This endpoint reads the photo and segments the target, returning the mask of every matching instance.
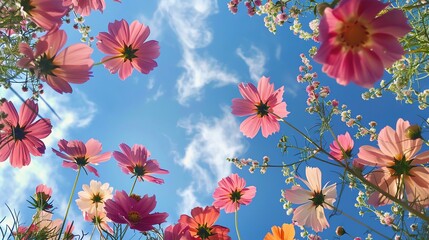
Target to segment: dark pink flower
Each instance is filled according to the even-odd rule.
[[[63,139],[58,142],[59,151],[55,149],[52,149],[57,156],[64,159],[63,162],[63,166],[66,167],[71,168],[76,170],[81,167],[93,173],[97,176],[99,176],[97,170],[88,164],[98,165],[98,163],[104,162],[110,159],[112,153],[108,152],[101,154],[100,153],[102,150],[102,146],[100,142],[94,139],[89,139],[85,144],[81,141],[76,140],[68,141]]]
[[[68,7],[62,5],[62,1],[56,0],[23,0],[19,1],[20,6],[22,12],[35,23],[39,26],[45,30],[50,30],[53,28],[57,28],[62,25],[62,18],[68,11]]]
[[[133,194],[132,193],[130,197],[125,191],[117,191],[112,199],[107,200],[105,203],[105,209],[107,213],[107,217],[116,223],[123,224],[128,224],[131,229],[135,229],[143,232],[148,231],[154,229],[153,225],[157,225],[165,222],[168,215],[167,213],[151,213],[156,206],[156,196],[149,197],[145,194],[143,197]]]
[[[131,174],[137,177],[139,181],[144,180],[155,183],[160,184],[164,183],[164,180],[151,176],[154,174],[165,174],[169,173],[168,171],[160,168],[157,160],[147,160],[150,156],[150,152],[142,145],[135,144],[132,149],[126,144],[122,143],[120,146],[122,152],[114,151],[113,156],[117,161],[123,172],[127,174]]]
[[[239,84],[239,90],[243,98],[243,99],[236,98],[232,100],[232,114],[239,116],[250,116],[241,123],[240,128],[244,135],[250,138],[254,138],[261,127],[262,130],[262,135],[265,137],[280,130],[280,126],[277,119],[286,117],[289,113],[286,109],[286,104],[283,100],[284,86],[274,91],[274,84],[270,84],[269,78],[263,77],[258,81],[258,89],[251,83],[245,84],[243,83]]]
[[[354,142],[349,133],[347,132],[343,134],[337,136],[337,140],[334,140],[330,145],[330,155],[332,155],[335,159],[336,160],[340,161],[341,160],[348,159],[351,157],[351,153],[354,146]]]
[[[222,179],[218,182],[218,186],[215,190],[213,194],[214,201],[213,206],[221,209],[225,209],[225,213],[230,213],[238,211],[240,205],[246,205],[250,204],[256,193],[256,187],[253,186],[245,187],[246,181],[237,174],[232,174],[227,177]]]
[[[337,84],[346,85],[351,81],[359,85],[365,87],[372,87],[375,82],[382,78],[384,72],[384,68],[390,67],[395,61],[400,59],[404,53],[402,46],[398,41],[398,38],[405,36],[411,29],[402,10],[398,9],[390,9],[384,13],[380,14],[389,4],[381,2],[377,0],[342,0],[335,9],[327,8],[325,10],[319,26],[320,32],[319,38],[321,45],[317,53],[314,57],[315,61],[323,64],[322,70],[330,77],[336,78]]]
[[[120,79],[124,80],[132,74],[133,68],[137,69],[141,73],[147,74],[157,66],[157,62],[153,60],[160,56],[158,41],[152,40],[145,42],[150,33],[150,28],[136,21],[132,22],[130,26],[127,21],[123,20],[108,24],[108,32],[100,32],[96,39],[98,39],[97,46],[100,51],[109,55],[102,59],[103,64],[112,74],[119,72]]]
[[[102,13],[106,6],[104,0],[63,0],[65,1],[64,5],[73,5],[73,8],[76,13],[82,16],[89,16],[92,10],[98,10]]]
[[[52,126],[50,120],[45,118],[40,119],[34,122],[38,114],[38,105],[32,100],[26,100],[21,106],[19,115],[11,101],[5,101],[0,106],[0,112],[7,114],[7,117],[3,119],[0,118],[0,123],[4,125],[3,129],[0,133],[0,162],[4,161],[10,157],[10,162],[13,167],[22,168],[20,167],[30,165],[31,159],[30,154],[34,156],[40,156],[44,153],[46,148],[41,139],[46,138],[51,132]]]
[[[83,43],[74,44],[61,51],[67,40],[67,36],[64,30],[54,30],[41,37],[36,44],[34,53],[27,43],[20,43],[19,48],[20,52],[25,56],[17,62],[17,66],[32,69],[36,75],[46,82],[56,91],[60,93],[71,93],[72,89],[69,83],[82,84],[88,80],[92,73],[90,70],[93,65],[93,61],[90,56],[94,49]]]

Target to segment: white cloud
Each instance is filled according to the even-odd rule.
[[[275,58],[278,60],[280,60],[281,56],[282,49],[281,45],[278,45],[276,48],[275,54]]]
[[[179,207],[177,213],[180,217],[181,214],[185,214],[189,215],[193,207],[199,206],[203,205],[198,201],[196,196],[195,195],[195,189],[193,185],[191,183],[186,189],[182,190],[178,190],[177,193],[182,199],[181,204],[180,202]]]
[[[47,185],[53,189],[53,193],[55,200],[54,204],[59,207],[67,201],[69,192],[63,192],[61,184],[69,180],[63,178],[61,174],[61,160],[54,156],[51,150],[52,147],[56,148],[56,144],[60,138],[67,138],[71,129],[88,126],[93,118],[96,111],[96,106],[83,93],[76,91],[72,95],[60,95],[46,88],[43,97],[61,119],[56,116],[42,100],[39,101],[39,114],[44,118],[49,118],[53,126],[51,134],[43,140],[46,146],[46,153],[41,157],[33,157],[30,165],[19,169],[12,168],[8,159],[4,162],[0,163],[0,187],[3,193],[7,193],[8,197],[2,198],[0,204],[0,216],[6,216],[7,218],[3,224],[11,224],[11,216],[5,204],[18,211],[24,208],[29,204],[25,202],[34,192],[37,185],[42,183]],[[11,91],[0,92],[0,95],[12,101],[17,109],[21,106],[22,102],[17,96],[13,95]],[[64,214],[64,211],[56,211],[57,214]],[[25,222],[27,223],[31,220],[26,216]]]
[[[190,143],[186,146],[184,155],[178,159],[176,161],[187,170],[192,172],[193,179],[191,186],[195,186],[194,191],[203,194],[210,194],[216,186],[218,181],[231,173],[231,163],[227,162],[226,158],[240,155],[245,149],[245,145],[242,134],[239,130],[239,125],[232,114],[225,108],[222,118],[214,118],[208,119],[201,117],[198,121],[194,121],[190,118],[186,119],[178,124],[187,131],[187,134],[192,136]]]
[[[158,100],[160,97],[164,95],[164,91],[163,91],[160,86],[156,91],[155,94],[149,97],[148,97],[146,101],[149,102]]]
[[[245,62],[249,69],[249,74],[252,80],[256,82],[262,77],[265,70],[266,57],[264,53],[258,48],[256,46],[252,45],[248,50],[244,51],[240,48],[239,47],[236,51],[237,55]]]

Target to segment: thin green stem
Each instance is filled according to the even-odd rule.
[[[241,239],[238,227],[238,208],[235,212],[235,226],[238,240],[242,240]]]
[[[74,194],[77,184],[80,175],[81,169],[83,167],[79,166],[78,169],[78,170],[74,183],[69,199],[68,204],[66,211],[61,228],[58,236],[58,240],[60,240],[61,239],[61,235],[65,225],[68,214],[71,204]]]
[[[130,195],[132,194],[135,187],[136,183],[138,179],[137,175],[136,177],[135,175],[135,179],[131,188],[129,195]],[[124,239],[122,238],[124,237],[126,232],[127,232],[129,225],[127,225],[124,230],[120,237],[120,239]]]

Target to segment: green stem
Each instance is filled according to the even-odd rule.
[[[68,204],[66,211],[61,228],[58,236],[58,240],[60,240],[61,239],[61,235],[65,225],[68,214],[71,204],[74,194],[77,184],[80,175],[81,169],[81,165],[80,167],[79,165],[78,170],[74,183],[69,199]]]
[[[138,179],[137,175],[136,177],[135,175],[135,179],[129,194],[130,195],[132,194],[135,186]],[[122,240],[125,235],[126,231],[127,232],[129,225],[127,225],[124,230],[120,237],[121,240]]]
[[[235,226],[238,240],[242,240],[241,239],[238,227],[238,208],[235,212]]]

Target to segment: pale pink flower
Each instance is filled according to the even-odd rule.
[[[105,209],[107,213],[107,217],[116,223],[123,224],[128,224],[131,229],[135,229],[143,232],[145,231],[149,231],[154,229],[153,225],[158,225],[166,221],[167,216],[168,218],[168,213],[158,213],[160,212],[151,213],[154,209],[156,205],[156,196],[149,197],[146,194],[142,197],[138,195],[134,194],[129,195],[124,191],[117,191],[112,199],[107,200],[105,204]]]
[[[104,0],[64,0],[64,1],[63,5],[68,6],[72,5],[73,6],[73,10],[78,14],[85,17],[85,16],[89,16],[92,10],[98,10],[102,13],[106,6],[106,5]]]
[[[56,0],[22,0],[18,1],[20,5],[21,11],[24,15],[31,19],[32,21],[45,30],[50,30],[54,28],[59,28],[62,24],[62,17],[65,16],[68,11],[68,8],[62,4],[62,1]]]
[[[231,237],[228,236],[229,232],[229,228],[224,227],[219,225],[215,225],[215,223],[219,217],[220,213],[219,209],[213,206],[206,206],[204,209],[200,207],[196,207],[191,210],[191,216],[185,215],[187,214],[182,214],[179,219],[179,223],[189,226],[189,231],[192,237],[197,240],[201,239],[210,240],[231,240]]]
[[[123,20],[108,24],[108,32],[100,32],[96,39],[98,39],[97,46],[100,51],[108,55],[102,59],[103,64],[112,74],[119,72],[120,79],[124,80],[132,74],[133,68],[137,69],[141,73],[147,74],[157,66],[157,62],[153,60],[160,56],[158,41],[152,40],[145,42],[150,33],[150,29],[136,20],[129,25],[127,21]]]
[[[378,143],[379,149],[372,146],[366,145],[359,148],[358,159],[355,160],[364,165],[379,167],[366,175],[366,179],[391,195],[401,199],[406,195],[407,200],[416,208],[429,205],[429,181],[428,177],[429,172],[428,168],[424,167],[429,161],[429,151],[417,154],[423,144],[423,140],[419,138],[414,140],[407,137],[406,129],[410,126],[410,123],[400,118],[396,124],[396,131],[389,126],[387,126],[380,131],[378,138]],[[375,190],[369,197],[368,203],[375,206],[383,205],[392,203],[393,202]]]
[[[53,240],[58,238],[58,235],[61,228],[62,223],[62,219],[58,219],[52,220],[52,218],[53,214],[49,212],[44,211],[40,211],[33,217],[34,219],[33,223],[34,225],[35,232],[37,232],[39,236],[43,236],[43,239],[49,240]]]
[[[89,80],[92,73],[90,70],[93,65],[93,61],[90,56],[93,51],[93,49],[86,44],[80,43],[74,44],[66,48],[60,52],[67,40],[67,36],[64,30],[53,30],[42,36],[36,44],[34,53],[27,43],[20,43],[19,48],[20,52],[25,56],[16,63],[20,67],[28,68],[34,72],[36,76],[47,82],[54,90],[60,93],[71,93],[72,89],[69,83],[81,84]]]
[[[138,178],[139,181],[145,180],[151,182],[155,183],[160,184],[164,183],[164,180],[151,175],[156,174],[168,174],[168,171],[160,168],[158,161],[153,159],[149,160],[148,159],[150,156],[150,152],[142,145],[135,144],[131,149],[127,144],[123,143],[119,145],[122,151],[123,152],[114,151],[113,156],[117,161],[123,172],[127,174],[131,174]]]
[[[92,215],[96,215],[99,212],[104,212],[104,208],[105,202],[113,197],[113,187],[109,187],[109,183],[104,183],[103,185],[100,181],[91,180],[89,186],[85,184],[82,187],[83,191],[78,192],[79,199],[76,200],[76,203],[82,212],[86,212]]]
[[[18,168],[29,165],[31,161],[30,154],[34,156],[42,156],[46,149],[45,144],[40,140],[47,137],[51,132],[52,126],[50,120],[45,117],[34,122],[38,114],[38,105],[32,100],[27,100],[21,105],[19,115],[11,101],[6,101],[0,104],[0,112],[4,112],[8,116],[4,119],[0,118],[0,124],[4,124],[4,128],[0,132],[0,162],[2,162],[9,158],[12,166]]]
[[[103,209],[102,211],[99,211],[95,214],[90,214],[87,212],[83,212],[84,218],[84,220],[88,222],[92,222],[96,227],[102,231],[106,231],[110,233],[111,234],[113,234],[113,229],[107,224],[112,221],[106,216],[106,211]]]
[[[193,240],[196,238],[193,238],[190,234],[189,230],[189,226],[185,224],[179,222],[178,224],[168,226],[165,230],[164,235],[164,240]]]
[[[331,209],[336,197],[336,183],[322,188],[321,181],[321,172],[319,168],[306,167],[306,174],[307,180],[301,179],[302,182],[310,189],[307,190],[298,185],[289,190],[285,190],[284,195],[287,201],[296,204],[303,204],[295,209],[293,213],[293,220],[300,226],[310,226],[315,232],[320,232],[329,227],[329,224],[325,216],[324,209],[326,208]]]
[[[246,181],[237,174],[232,174],[227,177],[222,179],[218,182],[218,186],[215,190],[213,194],[214,201],[212,205],[218,208],[224,209],[226,213],[230,213],[235,212],[239,210],[240,205],[246,205],[250,204],[256,193],[256,187],[253,186],[245,187]]]
[[[93,173],[97,176],[99,176],[97,170],[88,164],[98,165],[98,163],[104,162],[110,159],[112,153],[108,152],[101,154],[100,153],[102,150],[102,146],[100,142],[94,139],[89,139],[85,144],[81,141],[76,140],[68,141],[63,139],[58,142],[59,151],[55,149],[52,149],[57,156],[64,159],[63,162],[63,167],[71,168],[76,170],[81,167]]]
[[[330,145],[330,154],[335,159],[339,161],[342,160],[351,158],[351,154],[354,146],[354,142],[349,133],[347,132],[343,134],[337,136],[337,140],[334,140]]]
[[[269,79],[262,76],[258,83],[258,89],[251,83],[245,84],[243,83],[239,84],[239,90],[243,98],[244,99],[236,98],[232,100],[232,114],[239,116],[245,116],[252,115],[241,123],[240,128],[244,135],[250,138],[254,138],[261,127],[262,129],[262,135],[267,138],[270,134],[280,131],[280,126],[277,119],[286,117],[289,113],[286,109],[286,104],[283,100],[284,86],[274,91],[274,84],[270,84]]]
[[[330,77],[336,78],[337,84],[346,85],[351,81],[363,87],[372,87],[375,82],[382,78],[384,69],[391,66],[395,61],[400,59],[405,52],[397,39],[404,36],[413,29],[407,24],[407,20],[402,10],[398,9],[390,9],[382,14],[379,13],[390,4],[384,3],[377,0],[342,0],[335,9],[327,8],[325,10],[319,26],[320,33],[319,38],[321,45],[317,53],[314,57],[315,61],[323,64],[322,70]]]

